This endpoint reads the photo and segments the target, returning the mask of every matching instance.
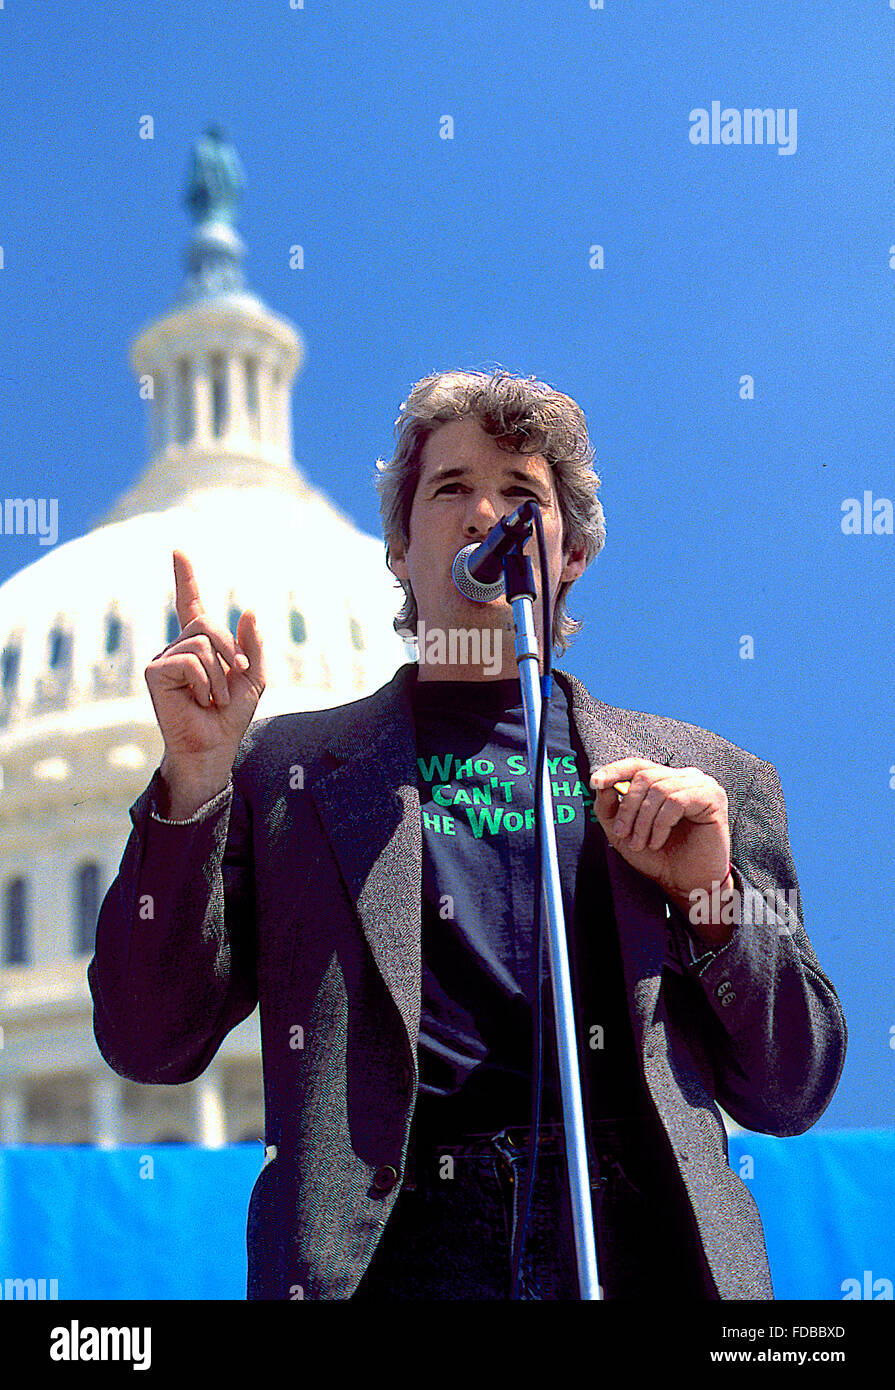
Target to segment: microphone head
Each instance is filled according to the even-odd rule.
[[[475,602],[482,603],[490,602],[505,594],[505,584],[503,574],[493,583],[483,583],[472,576],[468,569],[468,562],[472,554],[479,549],[479,543],[472,543],[459,551],[453,561],[451,574],[455,586],[462,595]]]

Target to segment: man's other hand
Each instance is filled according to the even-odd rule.
[[[632,756],[595,769],[589,784],[596,790],[595,812],[610,845],[636,870],[657,883],[685,914],[689,914],[692,891],[701,889],[711,894],[713,885],[720,885],[720,892],[729,887],[730,839],[726,790],[716,781],[696,767],[674,768]],[[628,790],[616,790],[614,783],[629,781]]]

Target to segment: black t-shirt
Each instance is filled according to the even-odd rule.
[[[530,1123],[535,985],[533,934],[534,807],[519,679],[411,683],[416,730],[423,843],[422,988],[417,1125],[449,1134]],[[594,1120],[643,1114],[644,1095],[626,1003],[616,926],[606,869],[606,839],[594,815],[589,762],[570,718],[567,694],[555,678],[549,706],[547,748],[565,921],[572,924],[568,939],[585,1114]],[[544,982],[542,1122],[562,1118],[545,916],[541,977]]]

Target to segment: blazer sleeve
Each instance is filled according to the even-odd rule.
[[[833,1097],[844,1063],[848,1034],[842,1007],[831,982],[822,969],[804,929],[798,884],[789,844],[784,799],[776,769],[769,763],[757,760],[757,766],[731,830],[731,859],[739,895],[734,901],[733,936],[727,944],[714,950],[698,940],[698,931],[673,904],[669,904],[669,926],[677,937],[678,955],[688,973],[699,981],[708,1009],[706,1019],[718,1101],[738,1124],[755,1131],[783,1136],[803,1133],[816,1122]]]
[[[231,778],[226,788],[185,822],[166,821],[155,808],[165,804],[159,769],[129,812],[133,826],[116,877],[104,899],[98,918],[95,952],[87,971],[94,1007],[94,1033],[102,1056],[118,1074],[142,1083],[178,1084],[193,1080],[205,1069],[228,1032],[255,1009],[257,996],[253,876],[250,815],[245,801]]]

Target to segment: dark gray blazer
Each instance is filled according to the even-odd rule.
[[[102,904],[89,976],[99,1050],[116,1073],[139,1082],[180,1084],[201,1075],[229,1031],[260,1003],[267,1154],[250,1198],[247,1234],[249,1299],[349,1299],[361,1279],[400,1191],[416,1091],[421,988],[421,829],[409,663],[375,694],[337,708],[255,719],[242,741],[229,785],[186,823],[166,822],[153,811],[159,772],[130,810],[133,826],[117,876]],[[843,1066],[847,1034],[841,1005],[797,917],[787,923],[741,924],[720,951],[691,950],[684,916],[669,908],[661,891],[610,849],[608,858],[629,1010],[644,1077],[689,1198],[709,1268],[721,1299],[771,1299],[773,1294],[760,1218],[750,1192],[728,1165],[726,1135],[716,1102],[746,1128],[778,1135],[798,1135],[816,1122],[832,1098]],[[779,780],[773,766],[695,725],[611,707],[595,700],[575,677],[556,670],[592,768],[633,753],[667,765],[699,767],[726,787],[734,864],[742,881],[762,893],[797,889]]]

